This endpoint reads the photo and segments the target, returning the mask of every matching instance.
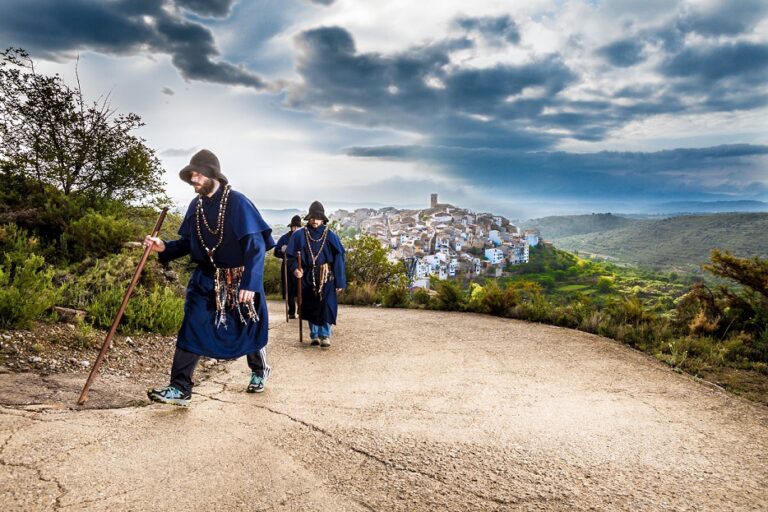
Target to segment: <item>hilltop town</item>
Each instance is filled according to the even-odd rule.
[[[390,249],[389,258],[393,261],[405,261],[413,286],[428,288],[430,275],[440,279],[485,275],[500,278],[506,265],[527,263],[529,259],[529,248],[538,244],[540,237],[538,231],[528,230],[522,232],[505,217],[488,213],[478,213],[448,204],[439,203],[437,194],[432,194],[429,208],[415,210],[400,210],[390,207],[380,209],[360,208],[353,211],[338,210],[330,216],[344,229],[354,229],[377,238],[384,246]]]

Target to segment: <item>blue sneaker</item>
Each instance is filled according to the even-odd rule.
[[[161,403],[174,405],[183,407],[187,407],[189,405],[191,397],[191,393],[184,393],[175,387],[173,386],[168,386],[164,388],[157,388],[148,390],[147,395],[150,400]]]
[[[248,386],[246,390],[249,393],[260,393],[264,391],[265,379],[259,376],[254,372],[252,372],[251,378]]]

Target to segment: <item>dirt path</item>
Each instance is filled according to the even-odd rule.
[[[270,361],[275,370],[264,395],[246,395],[247,368],[243,359],[227,364],[199,387],[189,410],[157,405],[81,411],[61,408],[77,400],[76,390],[49,406],[5,406],[0,409],[0,510],[325,510],[329,511],[536,510],[768,510],[768,410],[681,375],[639,353],[611,341],[581,332],[484,316],[407,310],[342,308],[330,351],[297,344],[297,325],[281,322],[280,304],[272,304]]]

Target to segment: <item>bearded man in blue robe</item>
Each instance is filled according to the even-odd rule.
[[[179,332],[168,386],[149,390],[148,397],[153,401],[182,406],[189,405],[193,384],[192,375],[201,355],[218,359],[233,359],[245,355],[252,374],[247,388],[248,392],[262,392],[271,369],[267,363],[268,315],[263,284],[264,256],[275,245],[270,229],[253,203],[243,194],[233,190],[221,172],[218,158],[211,152],[204,149],[195,154],[179,174],[180,178],[194,187],[197,196],[191,201],[178,232],[181,238],[168,242],[148,235],[144,244],[158,253],[159,261],[163,263],[188,255],[197,266],[187,286],[183,321]]]

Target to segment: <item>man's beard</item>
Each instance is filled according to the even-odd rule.
[[[198,193],[201,195],[208,196],[213,190],[215,186],[214,180],[210,179],[206,179],[207,180],[199,185],[200,189],[199,187]]]

